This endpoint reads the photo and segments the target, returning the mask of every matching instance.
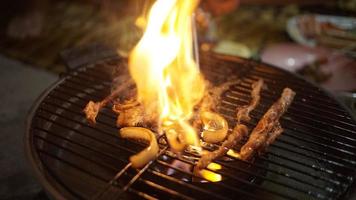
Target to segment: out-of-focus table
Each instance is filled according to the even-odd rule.
[[[46,13],[42,34],[36,39],[14,40],[6,36],[6,22],[11,19],[3,17],[0,21],[0,52],[13,58],[21,60],[57,73],[64,72],[65,68],[59,58],[59,54],[63,49],[75,47],[93,43],[100,43],[118,47],[123,52],[127,51],[136,43],[142,32],[135,25],[135,20],[141,10],[139,9],[135,12],[131,9],[126,9],[127,1],[115,1],[120,9],[117,12],[116,19],[107,20],[100,11],[99,6],[78,1],[52,1]],[[239,42],[247,46],[250,50],[253,56],[257,56],[262,46],[269,44],[290,40],[285,31],[285,23],[291,17],[301,13],[315,12],[332,13],[341,13],[348,14],[353,13],[348,11],[340,10],[345,3],[338,8],[326,8],[318,6],[312,7],[299,7],[294,5],[282,6],[243,6],[237,9],[236,11],[217,20],[218,39]]]

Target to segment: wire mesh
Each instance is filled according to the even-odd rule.
[[[97,125],[93,127],[87,123],[82,110],[89,100],[99,101],[110,93],[113,68],[119,73],[128,73],[124,68],[124,60],[106,61],[85,66],[67,75],[43,95],[34,109],[31,116],[27,134],[27,141],[34,168],[39,171],[38,175],[46,188],[51,188],[62,194],[65,198],[96,199],[140,198],[147,199],[314,199],[338,199],[344,196],[352,185],[355,175],[356,155],[356,124],[345,109],[324,91],[305,81],[289,73],[276,68],[242,59],[209,54],[201,56],[201,67],[206,78],[217,84],[226,81],[231,75],[240,78],[241,82],[233,86],[223,94],[219,111],[228,121],[231,128],[236,122],[234,117],[236,108],[249,102],[251,84],[259,78],[263,78],[268,86],[268,90],[262,92],[261,103],[252,114],[252,120],[248,125],[252,129],[267,109],[279,96],[283,88],[288,86],[296,91],[297,95],[289,110],[280,120],[285,132],[268,148],[264,155],[258,157],[251,163],[226,156],[216,161],[223,169],[217,172],[222,175],[223,181],[217,182],[191,181],[201,179],[188,170],[182,170],[173,163],[178,161],[191,168],[194,164],[191,160],[176,156],[164,143],[160,143],[160,153],[156,160],[139,170],[130,167],[129,156],[142,150],[145,145],[135,141],[120,139],[116,125],[116,114],[112,112],[109,106],[103,109],[97,119]],[[211,145],[208,149],[213,150],[218,145]]]

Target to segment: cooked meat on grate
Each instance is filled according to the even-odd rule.
[[[269,145],[273,143],[278,136],[283,132],[283,128],[282,128],[280,123],[278,122],[270,133],[269,133],[267,141],[265,144],[264,149],[266,149]]]
[[[208,152],[202,155],[197,164],[194,168],[194,173],[199,175],[199,171],[205,168],[206,167],[215,159],[226,154],[228,150],[235,146],[237,143],[243,139],[243,137],[247,136],[248,132],[248,128],[244,125],[240,124],[236,126],[235,127],[231,134],[229,134],[227,138],[218,149],[212,152]]]
[[[250,160],[255,152],[261,153],[270,143],[274,141],[277,136],[281,134],[282,130],[279,122],[280,117],[284,114],[293,101],[295,95],[294,91],[288,88],[285,88],[281,96],[269,109],[260,120],[257,125],[252,132],[247,143],[243,145],[241,149],[240,154],[242,160]]]
[[[227,151],[232,148],[239,142],[248,134],[248,130],[246,126],[241,124],[240,123],[240,119],[244,119],[244,121],[248,121],[250,120],[249,113],[254,109],[255,109],[259,102],[260,98],[260,93],[264,83],[262,79],[259,79],[258,81],[252,84],[252,89],[251,93],[252,99],[249,105],[242,107],[242,112],[240,109],[237,113],[237,117],[238,121],[236,126],[235,127],[232,132],[222,144],[217,151],[209,152],[203,155],[198,162],[196,168],[195,166],[195,170],[196,174],[200,170],[208,166],[211,161],[226,154]]]
[[[135,97],[134,99],[128,100],[123,103],[117,102],[115,102],[112,108],[113,111],[118,114],[124,110],[132,108],[140,105],[140,104],[136,99]]]
[[[214,124],[219,125],[219,131],[216,126],[214,130],[210,130],[218,133],[222,133],[221,137],[217,138],[210,137],[213,133],[206,130],[202,130],[206,134],[202,134],[204,141],[213,143],[220,142],[226,137],[227,131],[221,129],[228,128],[226,120],[224,119],[216,112],[218,104],[221,102],[221,95],[230,88],[229,87],[240,82],[241,81],[237,79],[233,79],[215,87],[208,81],[206,81],[207,89],[203,98],[201,102],[197,105],[197,109],[192,118],[193,126],[195,129],[199,130],[206,128],[210,125]],[[204,124],[203,119],[206,119]],[[208,139],[212,138],[212,140]],[[212,126],[209,127],[213,128]]]
[[[246,105],[241,108],[238,108],[237,117],[237,123],[239,123],[242,121],[248,122],[250,119],[249,113],[256,108],[260,100],[260,92],[264,85],[264,83],[263,79],[259,79],[258,81],[253,83],[252,86],[251,97],[252,99],[249,105]]]
[[[120,127],[132,127],[141,125],[142,126],[144,122],[144,107],[141,105],[137,105],[139,106],[136,106],[121,110],[119,115],[117,119],[117,126]]]
[[[103,107],[101,102],[97,102],[89,101],[85,108],[83,110],[86,115],[86,117],[89,123],[93,125],[96,123],[96,118],[98,114],[101,107]]]
[[[246,136],[248,135],[248,128],[239,122],[243,121],[248,122],[250,119],[249,113],[256,108],[260,100],[260,93],[264,84],[263,80],[259,79],[258,81],[252,84],[251,99],[250,104],[242,107],[237,113],[237,124],[230,135],[226,136],[228,125],[224,118],[214,112],[221,100],[221,96],[230,86],[239,82],[239,80],[235,80],[224,83],[217,87],[213,87],[209,89],[199,106],[197,118],[193,123],[198,123],[200,127],[204,124],[203,139],[210,143],[214,143],[222,141],[226,137],[226,139],[218,149],[212,152],[204,153],[198,162],[194,169],[194,173],[199,174],[199,172],[210,164],[213,160],[226,154],[228,150],[232,148]],[[96,117],[101,108],[109,102],[115,101],[112,110],[118,114],[117,127],[128,127],[143,126],[157,129],[158,127],[154,125],[157,121],[158,117],[155,104],[147,108],[138,102],[136,98],[124,101],[124,103],[119,102],[123,100],[118,99],[119,94],[129,87],[133,83],[129,81],[116,88],[107,98],[100,102],[96,102],[90,101],[85,108],[84,111],[89,122],[95,124]],[[247,143],[241,149],[240,157],[244,160],[249,160],[255,152],[261,153],[281,134],[283,130],[278,120],[287,109],[293,100],[295,94],[290,88],[285,88],[279,100],[271,106],[271,107],[262,118],[253,131]],[[223,133],[219,135],[216,133]]]
[[[128,80],[124,82],[123,83],[123,84],[119,86],[108,96],[104,99],[102,101],[98,102],[89,101],[85,108],[83,110],[89,123],[93,125],[94,124],[96,123],[96,118],[101,109],[109,103],[113,101],[120,95],[124,92],[123,91],[129,87],[133,84],[132,80]]]
[[[126,101],[123,104],[117,103],[114,104],[112,108],[113,111],[118,114],[117,122],[117,126],[119,127],[132,126],[141,126],[148,127],[153,129],[157,129],[158,115],[156,108],[156,105],[145,107],[141,104],[135,99],[130,100]]]

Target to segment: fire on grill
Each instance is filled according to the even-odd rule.
[[[193,51],[194,38],[193,33],[193,13],[199,2],[198,0],[157,0],[152,7],[147,20],[145,32],[142,38],[129,55],[129,71],[132,79],[124,77],[121,84],[116,86],[112,93],[106,98],[100,102],[89,102],[84,111],[89,122],[95,125],[95,119],[101,108],[109,104],[113,104],[112,110],[118,114],[117,125],[120,129],[120,137],[146,141],[148,145],[144,150],[130,157],[131,165],[136,168],[140,168],[155,158],[159,152],[158,137],[164,134],[172,151],[178,153],[194,148],[200,157],[194,169],[195,174],[207,178],[203,170],[216,159],[224,155],[238,143],[242,142],[243,138],[248,137],[250,130],[242,123],[251,121],[249,114],[259,104],[261,91],[264,87],[264,81],[260,79],[252,85],[251,100],[250,104],[242,106],[236,110],[236,126],[231,128],[226,119],[217,112],[220,101],[220,96],[233,85],[238,83],[240,79],[236,78],[216,86],[205,80],[199,69],[197,51]],[[235,154],[241,159],[251,161],[254,154],[261,154],[283,131],[279,119],[287,109],[292,102],[295,94],[291,89],[285,88],[280,97],[269,109],[260,120],[251,133],[248,140],[242,147],[239,154]],[[206,151],[201,149],[208,143],[221,144],[216,151]],[[230,127],[232,132],[228,133]]]

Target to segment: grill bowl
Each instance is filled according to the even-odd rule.
[[[50,195],[57,199],[119,199],[134,199],[138,198],[151,199],[287,199],[339,199],[346,196],[348,191],[352,186],[355,175],[356,157],[356,124],[346,109],[326,92],[293,74],[271,66],[244,59],[213,54],[202,54],[200,66],[206,78],[215,84],[220,84],[233,76],[241,79],[240,83],[233,86],[223,94],[219,111],[228,121],[231,128],[236,122],[234,118],[236,106],[247,104],[250,100],[251,84],[259,78],[263,78],[268,86],[268,90],[263,91],[260,105],[252,113],[252,121],[248,125],[252,129],[272,103],[277,100],[284,87],[289,87],[298,93],[288,112],[281,118],[281,124],[285,131],[268,149],[266,153],[251,163],[231,158],[230,161],[217,160],[224,168],[219,172],[223,177],[223,181],[215,183],[207,183],[193,182],[189,180],[193,175],[188,171],[180,170],[172,164],[173,160],[179,160],[189,164],[189,161],[177,158],[168,150],[166,145],[160,144],[160,154],[157,159],[140,170],[130,168],[128,157],[144,148],[144,144],[120,138],[116,126],[116,116],[108,106],[99,114],[96,127],[89,126],[82,111],[89,100],[99,101],[109,94],[112,82],[112,74],[127,74],[125,59],[115,57],[83,66],[65,76],[45,91],[33,107],[28,119],[25,141],[28,156],[37,177]],[[176,171],[175,175],[167,175],[168,169]]]

